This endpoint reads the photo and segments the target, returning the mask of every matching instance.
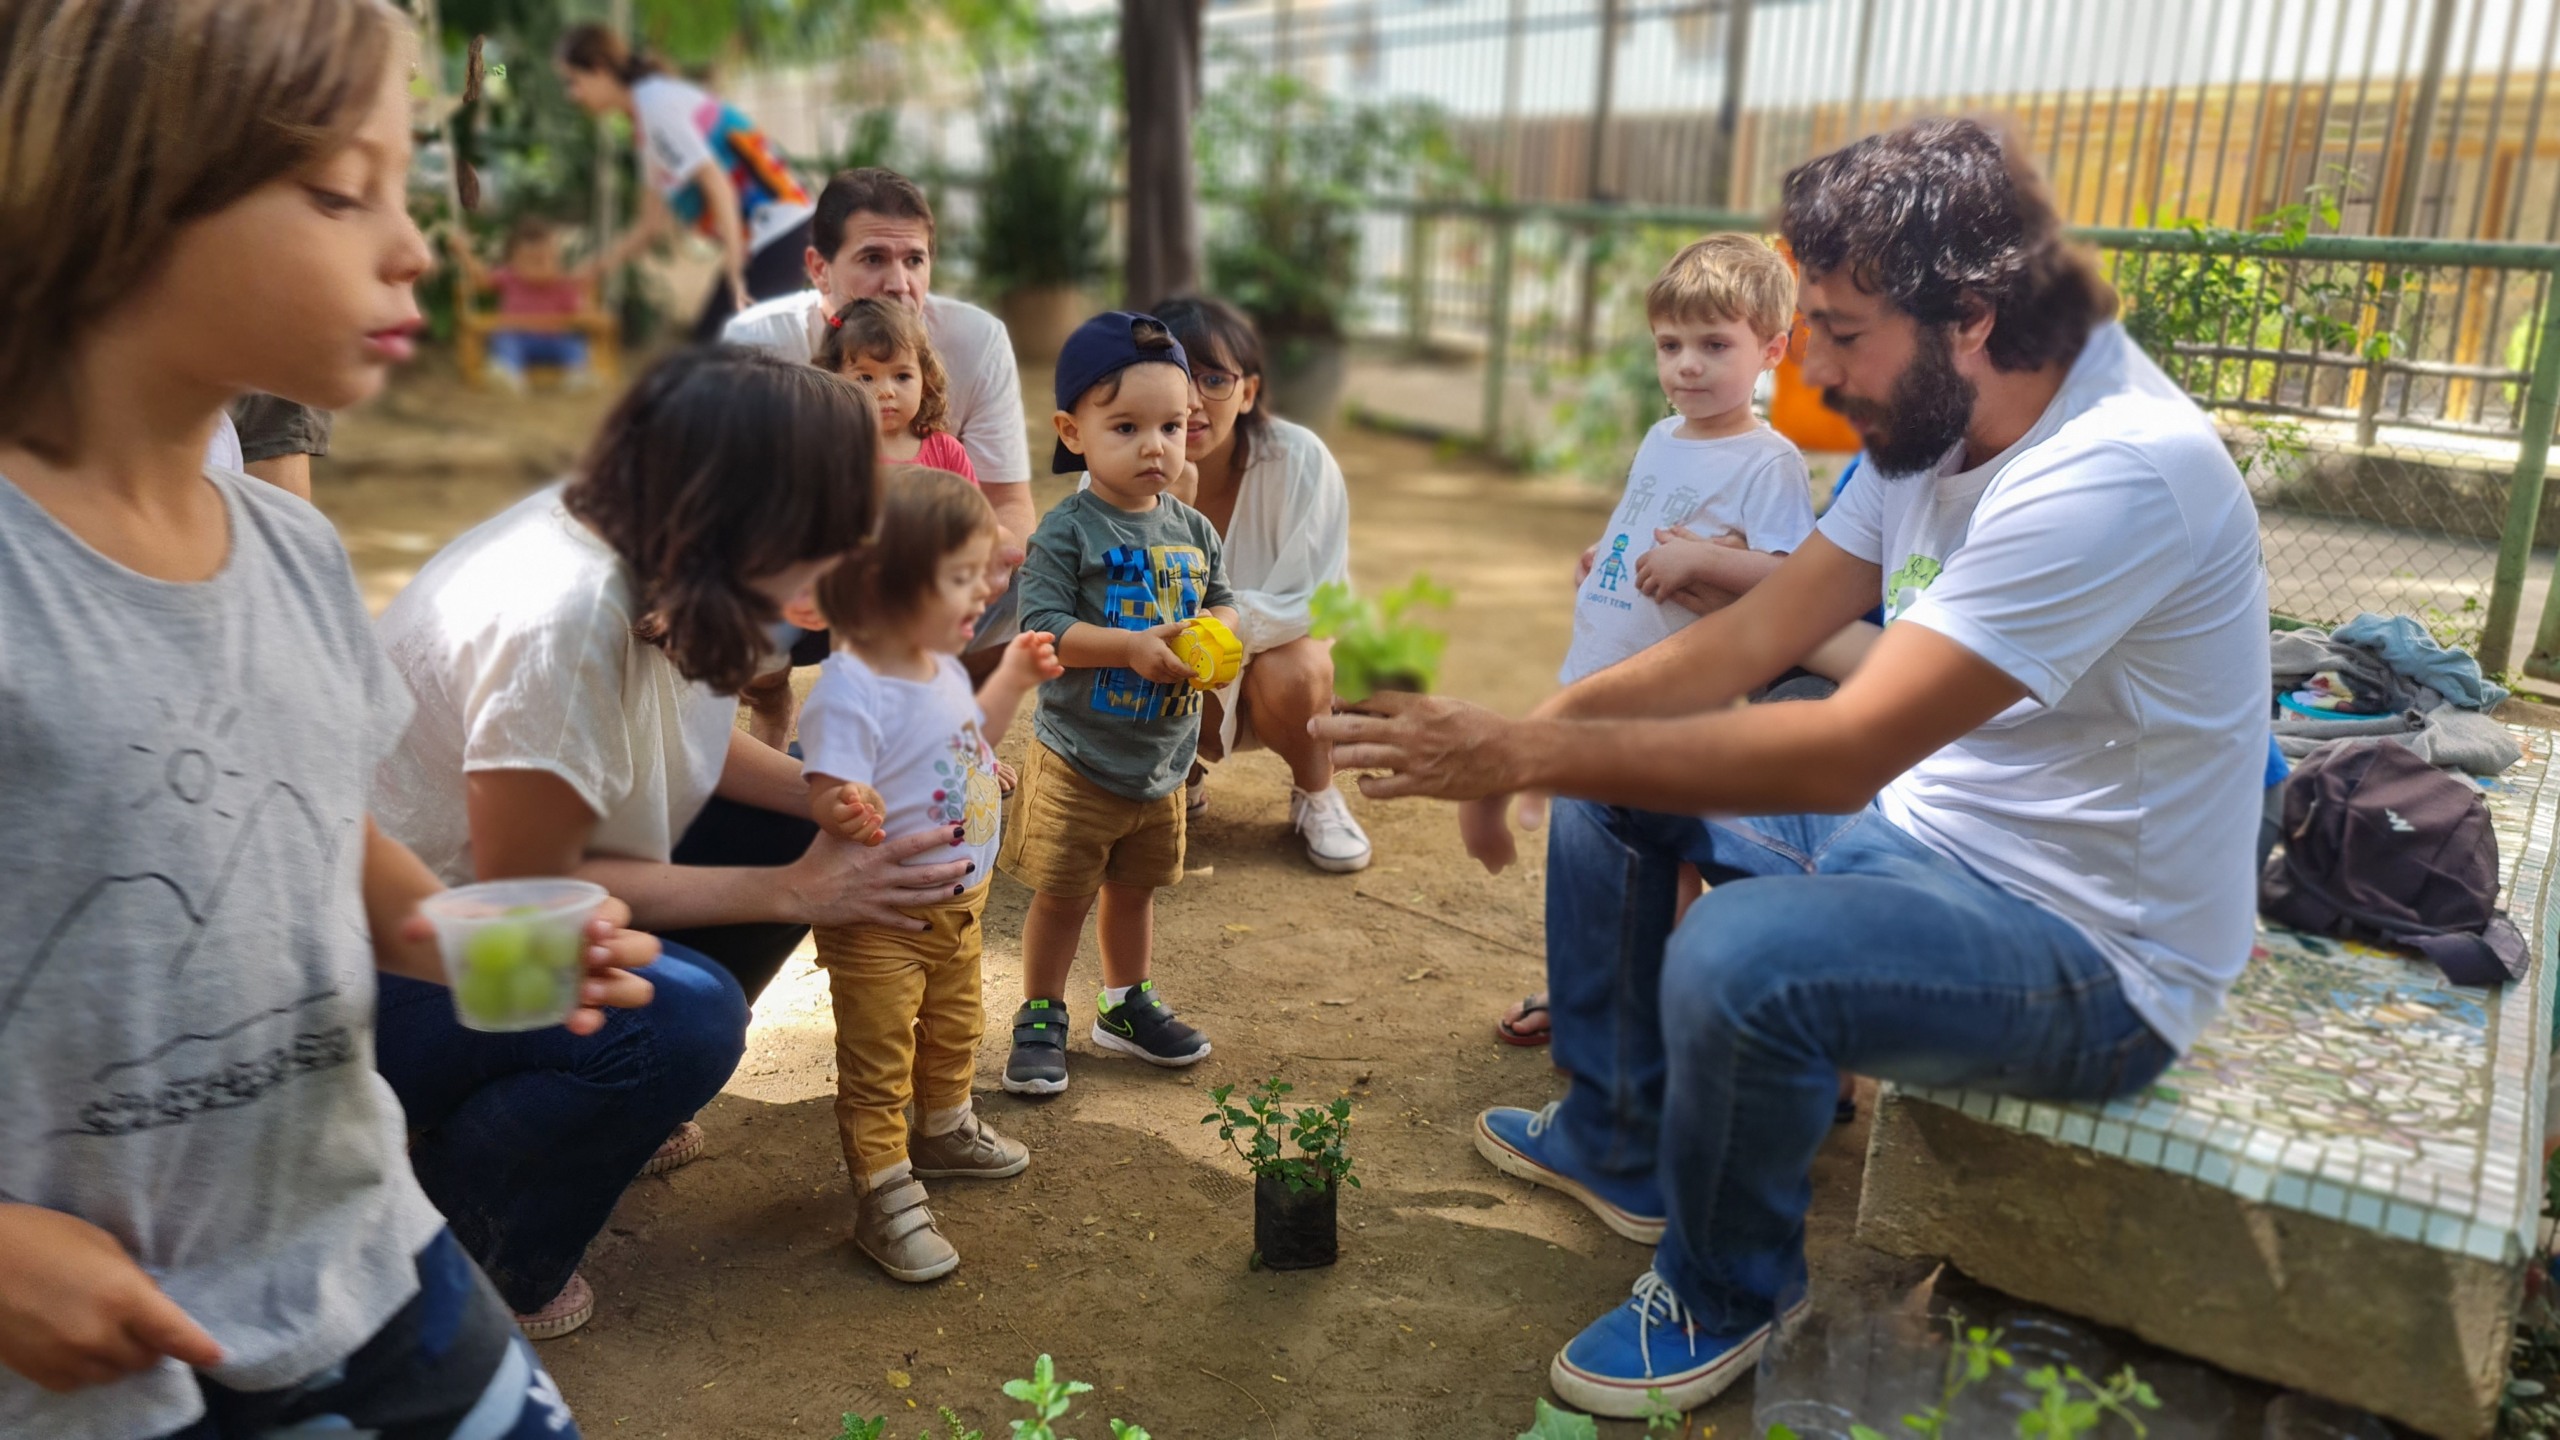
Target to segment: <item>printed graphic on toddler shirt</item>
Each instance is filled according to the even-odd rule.
[[[983,845],[997,833],[1001,804],[1000,788],[994,772],[995,758],[973,719],[947,740],[945,756],[934,763],[937,785],[928,814],[936,822],[963,827],[965,846]]]
[[[1105,600],[1106,623],[1123,630],[1144,631],[1162,624],[1194,618],[1202,612],[1208,568],[1207,554],[1196,546],[1168,545],[1148,547],[1118,546],[1104,553],[1109,579]],[[1092,706],[1100,712],[1141,722],[1190,716],[1199,712],[1203,695],[1186,682],[1162,683],[1150,681],[1123,667],[1098,670],[1093,681]]]
[[[1630,536],[1621,532],[1613,538],[1608,556],[1603,559],[1598,568],[1599,589],[1615,593],[1629,570],[1624,557],[1630,545]]]

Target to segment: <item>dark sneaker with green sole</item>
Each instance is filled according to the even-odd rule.
[[[1105,1005],[1094,1024],[1090,1037],[1099,1048],[1127,1054],[1163,1068],[1182,1068],[1196,1063],[1211,1053],[1211,1043],[1195,1029],[1179,1020],[1156,993],[1151,980],[1136,987],[1117,1005]]]
[[[1026,1002],[1014,1017],[1013,1042],[1002,1084],[1007,1092],[1028,1095],[1055,1095],[1067,1089],[1066,1044],[1070,1032],[1067,1008],[1062,1001],[1037,999]]]

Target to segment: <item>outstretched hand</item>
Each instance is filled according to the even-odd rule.
[[[1024,631],[1008,642],[1000,667],[1025,687],[1063,675],[1065,668],[1057,657],[1054,634],[1042,631]]]
[[[1311,719],[1310,734],[1332,743],[1338,769],[1385,772],[1360,777],[1362,793],[1380,799],[1417,795],[1469,800],[1518,788],[1506,772],[1509,759],[1506,745],[1513,723],[1487,708],[1445,697],[1382,691],[1361,702],[1357,708]]]

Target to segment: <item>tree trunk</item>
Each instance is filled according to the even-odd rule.
[[[1198,289],[1201,277],[1200,245],[1190,124],[1199,95],[1203,0],[1121,0],[1120,37],[1128,147],[1128,187],[1124,303],[1135,308]]]

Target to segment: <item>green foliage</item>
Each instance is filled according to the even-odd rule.
[[[1356,597],[1345,582],[1329,582],[1319,587],[1311,601],[1312,635],[1334,641],[1335,691],[1343,699],[1357,704],[1389,681],[1427,691],[1437,682],[1446,635],[1407,617],[1424,605],[1445,609],[1453,602],[1452,592],[1418,573],[1404,586],[1372,598]]]
[[[1111,188],[1112,101],[1118,90],[1117,65],[1096,46],[1089,55],[1063,56],[1010,84],[993,88],[984,126],[987,160],[973,253],[981,293],[991,296],[1025,288],[1082,284],[1103,274],[1105,214]]]
[[[851,1413],[842,1415],[842,1427],[836,1440],[881,1440],[887,1423],[887,1417],[883,1416],[866,1419]]]
[[[1671,1403],[1657,1386],[1646,1391],[1644,1412],[1645,1434],[1649,1437],[1659,1434],[1685,1436],[1687,1427],[1687,1417],[1677,1406]]]
[[[1673,227],[1645,226],[1560,235],[1558,245],[1530,253],[1530,287],[1551,294],[1569,293],[1580,283],[1577,268],[1590,269],[1594,295],[1590,353],[1582,354],[1574,318],[1547,311],[1521,329],[1518,342],[1526,355],[1546,357],[1526,367],[1532,395],[1547,411],[1535,434],[1511,437],[1511,459],[1536,472],[1567,470],[1596,484],[1622,481],[1646,431],[1669,411],[1656,368],[1643,295],[1662,265],[1696,235]]]
[[[1052,1357],[1044,1353],[1037,1358],[1031,1377],[1004,1382],[1003,1394],[1031,1409],[1031,1418],[1010,1421],[1013,1440],[1073,1440],[1059,1434],[1055,1424],[1068,1416],[1074,1398],[1093,1391],[1089,1383],[1059,1378]],[[838,1440],[886,1440],[887,1417],[864,1418],[846,1413]],[[939,1440],[984,1440],[983,1431],[967,1428],[961,1417],[946,1406],[937,1408],[945,1432]],[[1114,1418],[1107,1421],[1113,1440],[1152,1440],[1148,1432],[1141,1427]],[[936,1440],[929,1434],[919,1436],[919,1440]]]
[[[1346,1146],[1352,1107],[1348,1097],[1338,1097],[1327,1105],[1301,1108],[1291,1115],[1282,1104],[1295,1087],[1273,1076],[1237,1102],[1233,1083],[1213,1088],[1210,1093],[1213,1109],[1200,1123],[1218,1126],[1218,1136],[1244,1161],[1252,1175],[1277,1177],[1295,1194],[1342,1184],[1360,1187]],[[1298,1153],[1285,1154],[1284,1138]]]
[[[1371,197],[1387,192],[1445,197],[1474,191],[1477,180],[1435,107],[1411,100],[1376,104],[1348,102],[1287,74],[1264,72],[1219,87],[1205,98],[1193,130],[1203,196],[1235,204],[1211,229],[1206,250],[1210,289],[1244,308],[1269,340],[1338,336],[1358,279],[1359,219]]]
[[[1515,1440],[1598,1440],[1597,1423],[1592,1417],[1553,1406],[1541,1396],[1535,1401],[1534,1423],[1531,1428],[1517,1436]]]
[[[2023,1383],[2037,1396],[2037,1405],[2016,1419],[2015,1440],[2072,1440],[2092,1433],[2109,1417],[2122,1421],[2138,1440],[2148,1432],[2137,1411],[2157,1410],[2161,1402],[2129,1366],[2101,1385],[2074,1367],[2044,1367],[2027,1373]],[[1901,1429],[1923,1440],[1945,1440],[1958,1401],[1965,1392],[2015,1365],[2014,1357],[2001,1346],[2001,1331],[1966,1324],[1961,1314],[1951,1314],[1948,1320],[1952,1341],[1942,1373],[1939,1399],[1929,1407],[1900,1417]],[[1897,1440],[1884,1432],[1862,1423],[1850,1426],[1852,1440]],[[1768,1440],[1801,1440],[1791,1427],[1779,1423],[1768,1428]]]
[[[2306,353],[2374,362],[2393,356],[2402,342],[2389,324],[2416,283],[2412,275],[2356,263],[2295,260],[2280,253],[2298,249],[2316,231],[2335,232],[2341,217],[2336,189],[2315,185],[2301,201],[2260,216],[2244,231],[2189,218],[2169,227],[2187,232],[2197,248],[2185,254],[2120,254],[2113,265],[2127,333],[2185,390],[2210,409],[2219,404],[2264,404],[2276,399],[2280,367],[2274,360],[2195,353],[2199,347]],[[2307,450],[2306,430],[2296,421],[2259,417],[2248,422],[2257,435],[2235,458],[2246,475],[2263,459],[2295,465]],[[2276,255],[2236,253],[2241,246],[2274,248]]]
[[[2560,1314],[2547,1294],[2529,1299],[2520,1315],[2511,1344],[2509,1380],[2500,1402],[2497,1434],[2501,1440],[2560,1440]]]

